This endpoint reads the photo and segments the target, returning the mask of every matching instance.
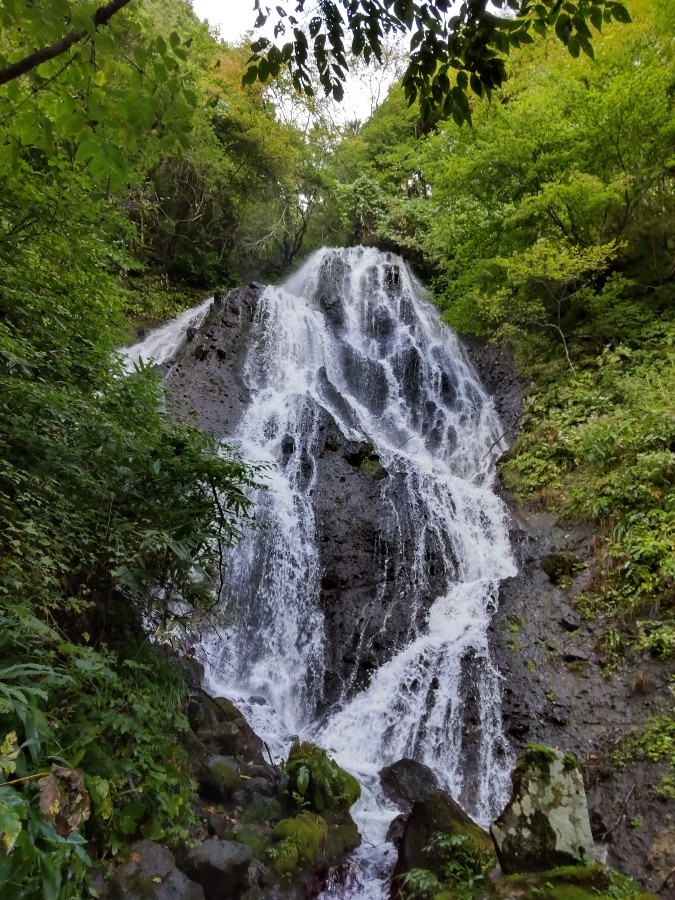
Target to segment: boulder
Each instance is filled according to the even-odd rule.
[[[233,757],[217,755],[209,757],[199,774],[198,779],[200,792],[200,796],[217,801],[225,800],[231,797],[240,786],[240,777],[241,771],[237,762]]]
[[[201,885],[206,900],[238,900],[248,887],[248,870],[253,858],[253,854],[249,846],[233,841],[222,840],[215,837],[211,837],[189,851],[183,863],[182,868],[189,878]]]
[[[294,795],[302,797],[312,810],[319,813],[326,811],[338,811],[347,812],[360,796],[360,785],[352,775],[344,770],[322,749],[308,742],[300,742],[293,745],[285,768],[289,779],[288,792],[290,800]]]
[[[238,709],[226,698],[211,698],[203,694],[191,697],[191,705],[188,710],[191,726],[196,729],[196,735],[205,747],[213,750],[218,755],[233,757],[239,762],[245,762],[269,768],[264,756],[264,743],[255,733]]]
[[[411,759],[402,759],[382,769],[379,774],[383,790],[386,796],[405,812],[409,812],[416,801],[422,800],[430,790],[434,790],[440,787],[433,771],[428,767],[421,763]]]
[[[439,834],[462,839],[475,850],[477,855],[488,856],[494,853],[489,835],[475,823],[447,793],[437,788],[427,792],[424,798],[415,802],[406,822],[399,845],[399,855],[394,875],[395,883],[400,884],[400,877],[412,869],[428,869],[430,864],[429,853],[424,851],[429,847],[433,837]]]
[[[104,896],[112,900],[177,900],[204,900],[205,895],[201,886],[190,880],[187,876],[177,869],[173,855],[158,843],[148,840],[142,840],[134,843],[131,847],[130,859],[118,871],[112,881],[104,891]]]
[[[392,820],[388,828],[386,835],[386,841],[393,844],[398,849],[404,833],[407,819],[407,815],[405,813],[401,813]]]
[[[545,871],[563,866],[593,862],[593,842],[582,776],[574,758],[557,750],[530,743],[514,771],[511,797],[505,809],[490,828],[502,870],[507,874]]]

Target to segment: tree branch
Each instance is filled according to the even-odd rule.
[[[63,37],[50,45],[27,55],[23,59],[0,70],[0,86],[5,84],[31,71],[41,65],[61,55],[87,36],[90,32],[72,30]],[[99,7],[91,17],[95,28],[107,24],[115,14],[130,2],[130,0],[112,0],[108,4]]]

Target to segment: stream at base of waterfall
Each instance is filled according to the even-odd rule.
[[[496,606],[499,581],[516,573],[509,541],[507,508],[492,490],[495,461],[504,450],[499,419],[455,335],[443,326],[402,259],[392,254],[364,247],[319,250],[281,287],[268,286],[259,298],[243,375],[252,396],[230,440],[248,460],[267,463],[264,491],[254,492],[258,527],[248,533],[226,559],[225,596],[231,627],[206,639],[201,649],[209,693],[231,697],[278,759],[283,759],[295,735],[324,747],[362,783],[362,797],[352,812],[364,839],[338,889],[324,892],[323,898],[384,900],[397,852],[384,840],[390,820],[399,812],[381,794],[378,771],[405,756],[425,763],[476,820],[486,825],[506,802],[513,757],[501,727],[500,678],[489,657],[487,629]],[[383,586],[370,599],[372,610],[395,597],[410,612],[407,632],[363,687],[345,677],[339,698],[324,702],[326,623],[319,596],[322,574],[315,497],[321,436],[328,423],[362,451],[379,474],[378,568]],[[208,301],[132,349],[133,358],[170,358],[188,325],[198,323],[208,307]],[[473,719],[470,780],[467,784],[466,718]],[[386,611],[380,610],[382,637],[388,640]],[[441,560],[441,571],[430,575],[430,559]]]

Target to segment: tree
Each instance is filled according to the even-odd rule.
[[[632,21],[626,7],[617,0],[493,0],[464,0],[456,12],[450,0],[326,0],[305,16],[303,22],[277,5],[274,38],[282,37],[290,30],[292,38],[279,47],[263,36],[252,44],[253,56],[244,80],[250,83],[276,76],[284,65],[289,66],[296,89],[312,93],[311,56],[315,61],[324,92],[340,101],[349,64],[347,41],[351,35],[351,54],[368,62],[373,58],[381,62],[385,36],[394,33],[410,35],[410,59],[402,82],[409,104],[418,99],[423,118],[440,111],[460,124],[471,119],[468,90],[480,97],[488,96],[506,80],[504,53],[533,41],[532,31],[543,36],[552,28],[574,58],[582,52],[593,57],[592,33],[589,23],[599,32],[603,23]],[[259,0],[255,0],[258,28],[265,25],[272,11]],[[295,13],[305,14],[306,0],[298,0]],[[501,14],[493,12],[489,7],[497,7]]]

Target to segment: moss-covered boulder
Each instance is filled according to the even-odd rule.
[[[325,855],[329,826],[322,817],[314,813],[304,812],[295,817],[283,819],[275,826],[272,836],[273,845],[267,850],[267,862],[271,870],[283,879],[289,879],[299,872],[311,870]]]
[[[207,760],[204,774],[200,780],[200,784],[203,793],[208,793],[209,790],[219,798],[229,798],[237,789],[240,783],[241,770],[236,760],[232,757],[214,755]]]
[[[514,770],[510,802],[490,828],[502,870],[507,874],[547,871],[562,866],[586,863],[593,860],[593,844],[582,776],[573,757],[547,747],[532,744],[527,746],[524,754]]]
[[[289,781],[287,790],[290,798],[302,803],[308,804],[311,810],[320,813],[327,811],[347,811],[360,798],[360,785],[354,777],[343,769],[322,749],[308,742],[295,743],[285,766]]]
[[[398,861],[394,873],[392,897],[401,898],[415,895],[409,888],[411,884],[410,873],[416,870],[428,870],[445,890],[445,880],[452,880],[452,871],[461,867],[478,874],[497,864],[490,836],[475,823],[447,793],[439,789],[429,791],[413,805],[400,841]],[[452,891],[452,883],[446,887]]]
[[[323,816],[328,826],[325,855],[326,859],[332,862],[340,860],[359,846],[361,842],[361,837],[356,824],[348,813],[342,812],[325,812]]]
[[[491,900],[592,900],[618,898],[625,900],[656,900],[655,895],[643,893],[641,888],[624,876],[600,864],[562,867],[545,872],[504,876],[499,873],[489,879],[487,897]]]

